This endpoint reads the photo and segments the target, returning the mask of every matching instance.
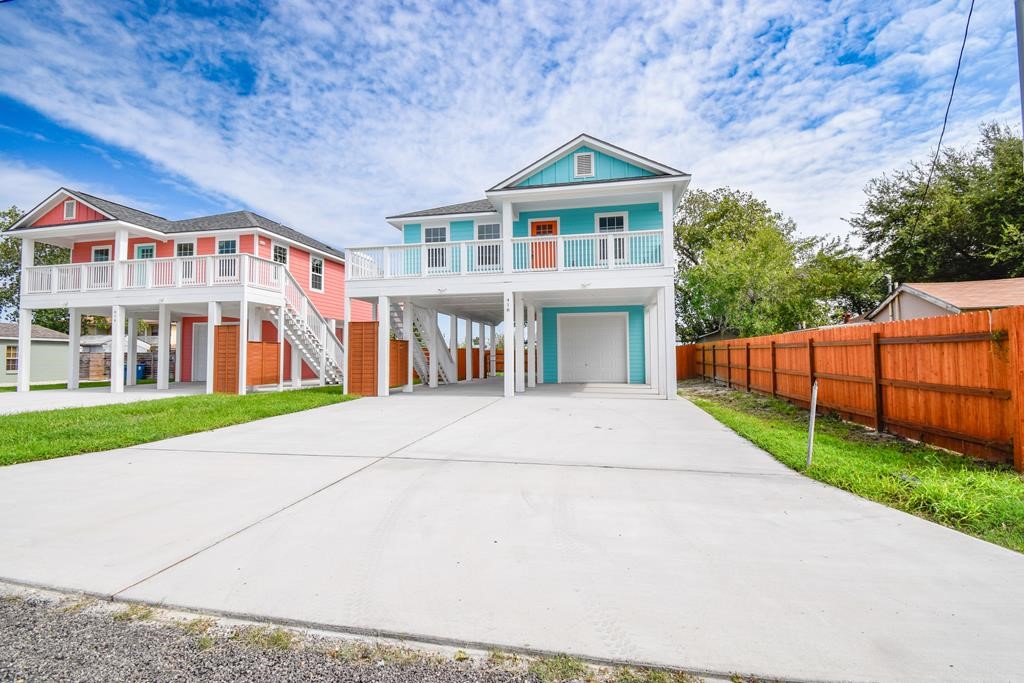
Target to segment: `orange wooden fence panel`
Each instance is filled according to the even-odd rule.
[[[267,341],[263,342],[249,341],[247,351],[247,368],[246,381],[249,386],[269,384],[278,384],[280,373],[280,343]]]
[[[376,359],[378,322],[349,322],[348,366],[348,387],[350,393],[366,396],[377,396],[377,366]]]
[[[214,373],[214,391],[220,393],[238,393],[238,367],[239,325],[214,325],[214,356],[212,372]]]
[[[408,341],[391,339],[390,342],[389,378],[390,380],[389,387],[393,387],[406,384],[407,379],[408,361]]]
[[[676,366],[677,380],[692,378],[697,376],[696,371],[696,365],[697,349],[696,345],[689,344],[687,345],[677,345],[675,349],[676,357]]]
[[[814,379],[819,383],[818,406],[875,428],[930,443],[971,456],[999,462],[1012,462],[1019,471],[1024,469],[1024,306],[999,310],[894,322],[820,328],[776,335],[693,345],[695,375],[740,389],[764,392],[806,407]]]

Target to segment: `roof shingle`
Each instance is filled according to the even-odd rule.
[[[1024,305],[1024,277],[1000,279],[953,282],[919,283],[906,283],[906,287],[917,290],[948,303],[962,310],[995,308]]]
[[[41,326],[33,324],[31,327],[31,338],[34,340],[68,340],[68,335],[64,333]],[[9,339],[18,339],[18,323],[10,323],[0,322],[0,338]]]
[[[446,215],[494,212],[495,208],[488,198],[438,207],[391,216],[387,217],[388,220],[392,219],[437,216]]]

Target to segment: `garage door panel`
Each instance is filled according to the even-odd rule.
[[[628,382],[628,362],[627,313],[603,313],[599,314],[562,314],[558,316],[559,361],[559,381],[564,383],[583,382]]]

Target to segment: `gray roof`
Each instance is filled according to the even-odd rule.
[[[493,212],[496,210],[490,200],[485,198],[478,200],[449,205],[386,217],[389,219],[422,217],[445,215]]]
[[[33,324],[31,327],[31,338],[34,340],[60,340],[67,341],[68,335],[64,333],[41,326]],[[18,339],[18,323],[10,323],[0,322],[0,338],[11,339]]]
[[[265,217],[250,211],[236,211],[214,215],[174,221],[79,191],[63,187],[59,189],[78,198],[116,219],[168,234],[258,228],[340,258],[344,258],[343,252],[303,233]],[[17,230],[31,230],[30,226],[23,226]]]

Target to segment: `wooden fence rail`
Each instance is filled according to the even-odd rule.
[[[1006,309],[906,321],[814,329],[769,336],[693,345],[693,375],[741,389],[762,392],[806,407],[814,380],[819,382],[818,407],[872,427],[987,460],[1012,463],[1019,472],[1024,468],[1024,306]]]

